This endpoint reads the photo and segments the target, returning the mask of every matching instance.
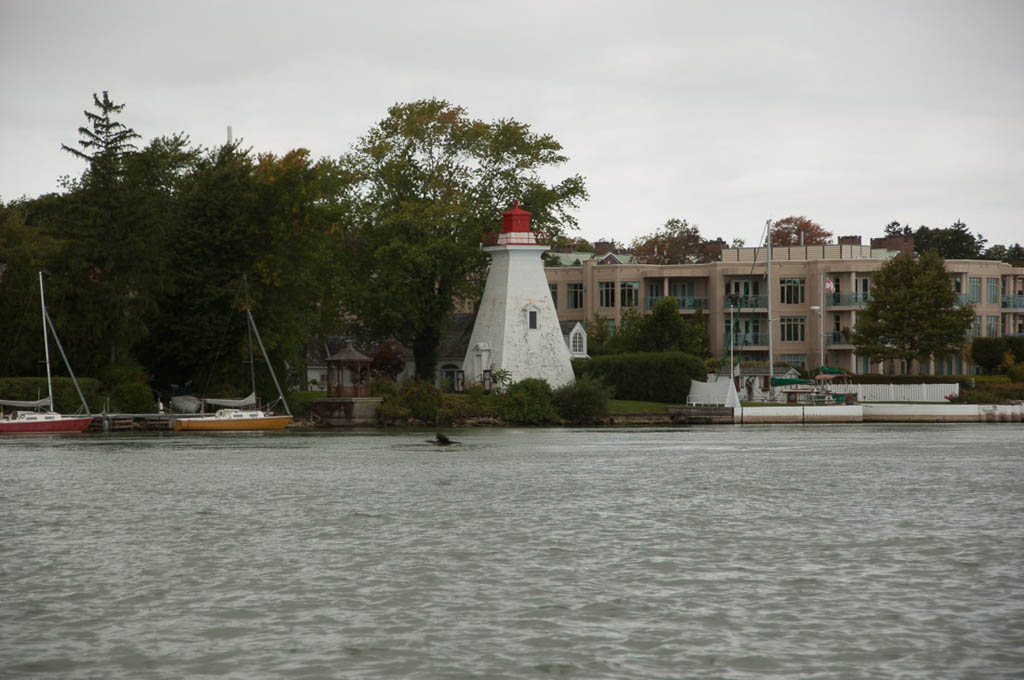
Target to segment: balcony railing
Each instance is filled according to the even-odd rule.
[[[1024,309],[1024,295],[1017,295],[1015,296],[1002,296],[1001,301],[1001,307],[1004,309]]]
[[[768,304],[768,295],[737,295],[729,294],[724,297],[724,307],[728,308],[732,307],[748,309],[753,308],[767,308]]]
[[[708,309],[708,299],[705,297],[681,296],[670,296],[676,299],[680,310],[685,310]],[[667,296],[649,296],[645,298],[645,309],[652,310],[655,304]]]
[[[825,334],[826,345],[830,346],[837,345],[848,345],[852,344],[848,337],[840,331],[832,331]]]
[[[826,304],[828,307],[841,306],[865,306],[870,299],[870,294],[867,292],[857,292],[849,293],[835,292],[826,297]]]
[[[732,334],[732,344],[737,347],[762,346],[766,346],[770,343],[768,333],[754,332],[749,333],[736,333]],[[729,332],[724,334],[726,346],[729,347],[730,336]]]
[[[970,299],[970,294],[957,293],[956,296],[956,306],[966,306],[974,304]]]

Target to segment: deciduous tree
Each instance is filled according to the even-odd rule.
[[[771,226],[771,241],[773,246],[819,245],[828,243],[833,234],[825,229],[819,224],[803,216],[790,216],[774,222]]]
[[[346,226],[338,276],[341,282],[341,305],[350,330],[367,341],[393,337],[413,350],[418,377],[433,380],[443,325],[457,300],[478,297],[487,263],[479,245],[483,232],[497,230],[501,212],[510,208],[514,199],[532,213],[533,230],[555,235],[576,226],[572,212],[586,196],[583,178],[575,174],[550,185],[540,175],[567,161],[560,144],[550,135],[534,133],[528,125],[506,118],[489,123],[471,118],[464,109],[441,100],[431,99],[396,105],[340,161],[353,178],[353,204]]]
[[[634,261],[643,264],[680,264],[710,262],[716,260],[722,248],[709,247],[709,242],[701,236],[698,226],[689,224],[685,219],[671,218],[657,231],[652,234],[635,239],[630,246]]]

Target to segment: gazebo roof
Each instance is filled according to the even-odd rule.
[[[350,341],[345,348],[328,357],[327,362],[357,363],[370,363],[373,361],[370,358],[364,355],[354,348]]]

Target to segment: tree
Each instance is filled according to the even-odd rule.
[[[791,216],[778,220],[771,225],[771,242],[773,246],[791,246],[827,244],[833,234],[817,223],[803,216]]]
[[[931,229],[922,225],[914,233],[914,245],[915,253],[921,254],[934,249],[943,259],[978,259],[984,250],[984,246],[987,240],[980,235],[975,236],[970,233],[965,223],[959,220],[948,228],[942,229]]]
[[[704,356],[708,347],[708,342],[704,322],[703,313],[699,312],[690,320],[684,319],[679,313],[676,297],[667,297],[656,302],[650,315],[643,315],[634,308],[627,309],[622,318],[622,328],[603,344],[608,353],[681,351],[698,356]]]
[[[908,362],[960,352],[965,344],[965,335],[973,320],[974,312],[971,306],[957,307],[957,299],[944,268],[944,261],[933,250],[918,258],[903,253],[889,261],[873,276],[871,298],[864,311],[859,314],[851,339],[858,355],[865,355],[876,361],[903,359]]]
[[[342,318],[352,333],[365,340],[396,339],[412,349],[418,378],[433,380],[442,328],[457,299],[475,299],[480,293],[488,263],[480,248],[481,235],[497,226],[501,212],[510,208],[514,198],[532,214],[533,230],[556,236],[577,225],[571,213],[587,195],[583,178],[575,174],[551,185],[544,182],[540,173],[567,161],[561,146],[552,136],[534,133],[528,125],[506,118],[489,123],[470,118],[464,109],[435,98],[391,106],[387,117],[374,126],[340,162],[351,177],[352,201],[338,257]]]
[[[710,262],[716,259],[715,255],[721,251],[708,247],[709,242],[702,237],[698,225],[691,225],[684,219],[670,218],[661,229],[652,234],[635,239],[630,246],[635,262],[643,264],[677,264]]]
[[[909,225],[902,225],[897,221],[893,221],[886,225],[884,229],[884,235],[888,238],[912,236],[913,235],[913,231]]]
[[[973,361],[987,373],[991,373],[1003,363],[1005,356],[1010,350],[1005,338],[1001,337],[977,337],[970,344],[970,355]]]

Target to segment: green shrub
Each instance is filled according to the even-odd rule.
[[[574,361],[574,368],[579,376],[591,376],[599,379],[611,388],[615,399],[676,403],[686,401],[692,379],[705,380],[707,374],[704,362],[696,356],[680,352],[658,352],[609,355]]]
[[[303,417],[308,416],[313,409],[313,405],[314,401],[325,397],[327,393],[316,391],[292,391],[285,396],[290,410],[293,416],[298,417]],[[278,408],[283,412],[283,405]]]
[[[1024,362],[1020,362],[1015,364],[1008,369],[1007,376],[1013,383],[1024,383]]]
[[[611,390],[598,379],[590,376],[584,376],[571,383],[555,390],[553,394],[553,402],[560,416],[564,420],[577,425],[588,425],[602,420],[608,416]]]
[[[442,393],[440,405],[437,414],[437,423],[441,425],[449,425],[462,421],[490,416],[494,413],[491,404],[491,397],[482,392],[478,394],[465,393],[461,394],[453,393]]]
[[[144,383],[136,381],[132,381],[119,384],[112,389],[109,396],[110,410],[115,413],[139,414],[155,412],[155,401],[153,393],[150,387]]]
[[[549,385],[545,380],[536,378],[527,378],[509,386],[506,392],[500,396],[499,416],[508,423],[524,425],[540,425],[557,423],[559,419],[558,413],[554,405],[552,391]]]
[[[402,384],[395,395],[385,395],[379,412],[384,420],[394,420],[410,417],[428,423],[435,423],[441,402],[441,392],[434,385],[421,381],[413,380]]]

